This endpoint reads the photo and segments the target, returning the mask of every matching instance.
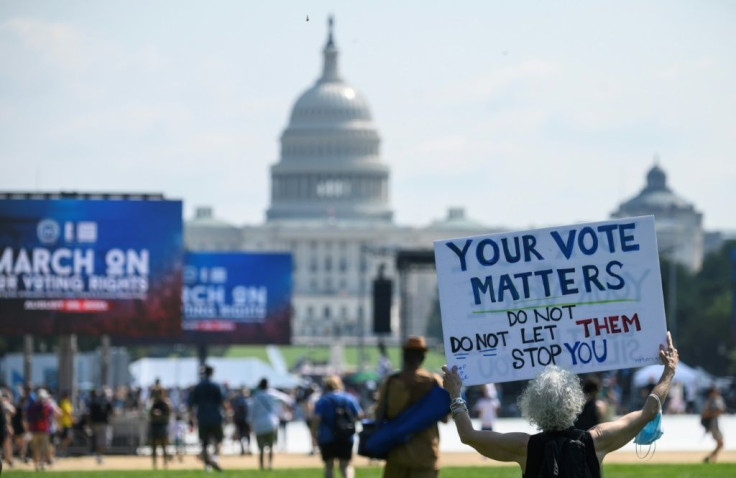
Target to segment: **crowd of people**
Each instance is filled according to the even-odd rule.
[[[423,399],[433,387],[444,386],[452,397],[451,413],[440,420],[454,418],[460,439],[488,457],[504,461],[517,461],[526,477],[529,462],[538,460],[540,439],[524,434],[499,434],[494,429],[497,418],[506,414],[503,394],[517,395],[498,385],[464,387],[453,369],[445,369],[444,378],[422,368],[428,348],[423,337],[409,337],[402,347],[402,366],[395,370],[383,347],[377,367],[378,382],[346,389],[346,382],[339,375],[330,375],[292,390],[276,390],[265,377],[254,387],[232,389],[217,381],[214,368],[203,365],[200,382],[186,389],[166,389],[158,382],[145,389],[128,388],[92,390],[80,394],[75,404],[68,392],[56,398],[45,388],[0,389],[2,405],[0,442],[5,463],[12,467],[19,462],[31,464],[37,470],[45,469],[59,458],[72,454],[93,454],[100,465],[111,442],[111,424],[115,416],[131,412],[146,422],[146,444],[151,448],[152,467],[164,466],[187,453],[186,438],[197,432],[202,467],[218,471],[225,424],[229,424],[230,438],[242,455],[256,454],[260,469],[272,469],[275,451],[286,449],[286,423],[303,420],[312,438],[310,454],[319,454],[324,462],[326,478],[331,478],[337,469],[344,478],[351,477],[356,424],[362,417],[394,419]],[[593,471],[604,455],[630,441],[657,413],[657,406],[665,413],[681,413],[686,410],[680,385],[671,381],[678,361],[671,340],[661,355],[666,368],[660,381],[649,386],[637,410],[623,410],[614,375],[589,375],[581,382],[578,376],[552,367],[527,385],[518,402],[521,413],[550,436],[569,427],[589,432],[580,438],[596,451],[588,456]],[[407,441],[393,448],[385,459],[384,476],[437,476],[439,452],[439,432],[436,424],[413,433]],[[728,408],[718,389],[713,386],[701,405],[703,427],[713,436],[717,446],[703,461],[715,461],[724,444],[718,418]],[[580,392],[563,396],[567,409],[544,394],[564,385],[567,391],[572,383]],[[472,429],[471,417],[480,419],[479,430]],[[539,412],[541,404],[554,408]],[[547,422],[551,413],[559,421]]]
[[[34,390],[29,386],[23,386],[16,393],[4,386],[0,391],[2,413],[0,413],[0,437],[3,459],[8,466],[13,467],[17,463],[33,463],[35,470],[42,470],[54,463],[56,459],[69,454],[75,435],[87,437],[92,444],[90,448],[100,464],[109,436],[109,424],[113,413],[112,402],[108,393],[92,391],[85,397],[83,415],[76,414],[69,392],[63,392],[57,400],[46,387],[40,387]]]

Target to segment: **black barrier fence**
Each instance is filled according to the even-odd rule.
[[[136,411],[128,411],[113,416],[107,430],[105,454],[112,455],[132,455],[137,454],[139,448],[148,444],[147,438],[148,430],[148,418],[146,412]],[[68,448],[68,456],[83,456],[95,453],[95,437],[92,428],[83,423],[81,423],[73,428],[72,440]]]

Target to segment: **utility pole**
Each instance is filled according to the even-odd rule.
[[[670,255],[668,258],[669,265],[668,276],[668,320],[670,327],[670,332],[674,342],[677,343],[676,338],[677,340],[677,267],[673,257]]]
[[[77,389],[76,384],[77,380],[75,367],[76,357],[78,350],[76,334],[61,335],[59,340],[58,361],[58,397],[61,397],[64,392],[68,392],[71,403],[76,403]]]
[[[110,359],[110,338],[109,334],[103,334],[101,337],[101,374],[100,372],[101,387],[104,389],[108,384],[109,379]]]
[[[32,366],[33,344],[33,336],[29,334],[24,334],[24,344],[23,367],[23,375],[24,385],[28,386],[32,386]]]

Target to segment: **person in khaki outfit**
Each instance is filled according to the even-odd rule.
[[[435,385],[442,383],[439,376],[421,368],[428,350],[424,338],[420,336],[410,336],[403,346],[403,363],[401,371],[388,377],[381,387],[377,409],[381,409],[382,403],[386,400],[385,413],[386,418],[393,419],[408,407],[422,399]],[[413,435],[408,442],[393,449],[389,452],[383,472],[383,478],[436,478],[439,474],[438,462],[439,454],[439,432],[437,423]]]

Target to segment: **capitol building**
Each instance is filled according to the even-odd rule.
[[[395,262],[396,251],[411,249],[431,250],[433,240],[494,232],[493,228],[469,220],[460,208],[450,208],[446,218],[420,228],[394,224],[390,200],[390,167],[380,156],[380,135],[373,121],[368,103],[361,93],[344,80],[339,68],[339,53],[330,20],[327,40],[322,52],[323,67],[321,75],[294,103],[287,125],[280,138],[280,160],[271,167],[271,198],[264,225],[238,227],[218,220],[210,208],[198,207],[194,219],[185,222],[185,243],[189,250],[212,251],[287,251],[293,256],[293,295],[292,344],[328,344],[336,340],[355,341],[364,337],[370,344],[375,341],[372,322],[372,283],[381,268],[384,277],[393,280],[392,334],[386,340],[393,343],[410,334],[425,334],[427,319],[437,292],[433,269],[420,268],[408,275],[403,282],[403,296],[411,298],[402,310],[406,316],[399,325],[399,286]]]
[[[330,19],[327,40],[322,52],[322,71],[315,83],[300,95],[294,104],[280,139],[280,158],[271,168],[271,197],[264,224],[239,227],[217,219],[212,208],[198,207],[194,218],[185,221],[185,245],[191,251],[286,251],[293,255],[293,294],[292,343],[309,345],[362,341],[375,343],[372,322],[372,282],[380,270],[393,282],[392,329],[386,340],[394,344],[409,334],[426,334],[427,322],[437,292],[433,269],[417,267],[398,278],[395,256],[399,250],[431,250],[434,240],[455,237],[501,232],[504,228],[479,223],[468,218],[461,207],[450,208],[443,219],[421,227],[394,224],[390,198],[390,166],[381,156],[381,139],[366,98],[344,79],[339,67],[339,52]],[[655,214],[661,251],[694,271],[701,266],[703,252],[702,215],[668,188],[663,171],[656,165],[649,173],[645,189],[633,199],[622,204],[611,217]]]

